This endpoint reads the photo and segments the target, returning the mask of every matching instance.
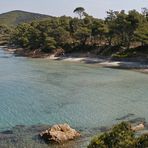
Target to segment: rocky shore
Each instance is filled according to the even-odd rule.
[[[75,53],[67,54],[63,55],[63,54],[58,56],[55,54],[44,53],[39,50],[29,51],[31,50],[25,50],[25,53],[23,48],[13,48],[5,46],[1,46],[4,50],[10,53],[12,53],[16,55],[17,56],[23,56],[31,58],[44,58],[48,60],[55,60],[69,62],[79,62],[87,64],[96,64],[101,67],[111,68],[124,69],[129,69],[144,73],[148,73],[148,59],[136,58],[121,58],[116,59],[109,57],[98,57],[98,56],[86,53]]]
[[[65,124],[60,124],[54,125],[50,128],[44,131],[43,131],[39,134],[41,138],[45,140],[46,141],[50,141],[48,142],[52,141],[57,143],[61,143],[66,141],[73,140],[76,138],[80,137],[81,136],[79,132],[78,132],[74,129],[69,126],[68,124],[64,123]]]
[[[82,129],[78,128],[80,132],[78,132],[74,129],[73,129],[67,124],[59,124],[57,125],[52,125],[54,126],[46,125],[35,125],[29,126],[21,125],[17,125],[11,129],[3,131],[0,132],[0,147],[7,148],[7,147],[16,148],[24,147],[41,148],[39,147],[46,148],[50,147],[53,148],[69,148],[82,147],[86,148],[90,142],[93,136],[99,133],[105,132],[110,130],[111,129],[110,125],[109,127],[97,127],[93,129]],[[147,133],[148,129],[148,124],[141,119],[139,121],[139,118],[135,118],[133,123],[129,121],[132,125],[132,130],[136,131],[138,136],[142,134]]]

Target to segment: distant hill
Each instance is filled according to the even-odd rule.
[[[17,10],[13,11],[12,11],[5,13],[0,14],[0,24],[4,24],[10,26],[19,25],[17,24],[31,22],[35,20],[42,20],[46,19],[53,18],[53,17],[46,15],[35,13],[28,12]]]

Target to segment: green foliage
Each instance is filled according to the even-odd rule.
[[[11,31],[11,29],[6,25],[0,25],[0,34],[2,35],[9,34]]]
[[[143,9],[142,7],[142,13],[148,20],[148,8],[144,7]]]
[[[53,18],[53,17],[46,15],[39,14],[35,13],[26,12],[24,11],[17,10],[9,12],[1,14],[0,15],[0,24],[4,24],[9,26],[13,26],[23,23],[27,23],[31,22],[35,20],[41,20]]]
[[[94,19],[92,25],[91,29],[91,33],[94,44],[97,44],[98,40],[100,45],[101,43],[101,41],[104,40],[106,35],[108,31],[108,27],[107,26],[103,20]]]
[[[142,28],[141,24],[142,25],[144,22],[148,22],[147,21],[145,17],[145,16],[135,10],[129,11],[129,12],[127,15],[124,10],[123,10],[119,12],[115,11],[109,11],[107,16],[106,21],[108,25],[109,31],[107,35],[108,39],[110,43],[108,44],[112,45],[111,44],[123,46],[127,48],[131,48],[130,47],[131,42],[135,40],[135,32],[139,27]]]
[[[57,42],[58,45],[60,46],[64,46],[66,44],[70,44],[71,42],[71,37],[69,32],[67,31],[62,27],[58,27],[58,28],[54,30],[53,35],[53,36]]]
[[[131,126],[130,124],[126,122],[123,122],[115,126],[110,130],[112,131],[106,132],[100,135],[95,137],[91,142],[88,147],[89,148],[141,148],[148,147],[148,135],[146,134],[141,136],[137,138],[135,137],[135,133],[131,130]]]
[[[25,47],[32,46],[30,40],[31,42],[32,36],[33,36],[35,32],[34,33],[34,28],[29,24],[23,24],[19,25],[18,27],[16,27],[15,31],[14,31],[12,36],[11,37],[11,43],[15,44],[21,47]]]
[[[78,29],[77,30],[74,35],[75,35],[76,39],[81,43],[79,44],[85,45],[87,40],[87,38],[89,38],[91,34],[91,30],[86,27],[81,27]]]
[[[148,134],[145,134],[137,138],[137,142],[136,145],[137,143],[137,148],[144,148],[148,147]]]
[[[56,48],[56,42],[53,37],[46,37],[44,42],[44,46],[43,51],[46,52],[50,52],[54,49]]]
[[[73,12],[78,14],[80,18],[81,19],[84,14],[85,10],[83,7],[77,7]]]
[[[131,44],[135,42],[137,44],[148,45],[148,28],[147,9],[144,9],[142,14],[136,11],[137,10],[132,10],[127,13],[123,10],[119,11],[108,10],[106,20],[94,18],[86,13],[84,7],[79,7],[74,10],[75,14],[76,12],[80,17],[81,19],[77,18],[73,18],[64,16],[51,19],[42,20],[38,21],[37,20],[30,23],[23,23],[15,27],[11,34],[10,41],[9,39],[10,44],[20,47],[26,48],[29,50],[41,49],[38,51],[48,52],[52,52],[54,49],[59,48],[63,49],[66,52],[78,51],[82,49],[87,49],[82,51],[84,52],[88,49],[90,50],[99,48],[103,51],[99,51],[101,54],[106,53],[107,56],[114,54],[118,56],[124,57],[128,57],[128,52],[124,54],[117,54],[121,53],[122,49],[127,49],[131,48]],[[33,20],[32,18],[37,15],[23,12],[14,11],[12,14],[14,15],[16,13],[20,16],[25,16],[28,20],[28,15],[31,16],[29,20]],[[6,34],[10,31],[5,27],[0,27],[0,34]],[[116,50],[110,50],[115,47],[119,48]],[[42,18],[42,14],[41,16],[37,18]],[[102,47],[108,47],[106,49]]]
[[[75,19],[71,19],[69,23],[70,29],[70,31],[72,34],[76,32],[74,31],[77,31],[78,28],[82,26],[83,26],[83,21],[82,21],[77,18],[73,18]]]
[[[136,30],[135,33],[135,35],[138,41],[141,41],[142,45],[144,44],[148,44],[148,22],[146,22],[141,24],[140,24]]]
[[[113,54],[112,57],[115,58],[125,58],[131,56],[128,54]]]
[[[10,37],[10,35],[12,31],[12,29],[6,25],[0,25],[0,45],[3,45],[7,44]]]

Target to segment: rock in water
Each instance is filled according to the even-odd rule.
[[[74,140],[73,139],[80,136],[80,132],[79,134],[75,129],[72,129],[69,125],[65,123],[66,124],[60,124],[54,125],[50,128],[47,130],[40,133],[41,138],[42,138],[46,141],[52,141],[60,143],[63,142],[70,140]]]
[[[144,124],[142,123],[135,126],[133,126],[130,128],[134,131],[137,131],[145,129],[144,128]]]

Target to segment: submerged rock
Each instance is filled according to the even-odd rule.
[[[72,129],[69,125],[65,123],[66,124],[60,124],[54,125],[50,128],[49,129],[44,131],[40,133],[40,137],[44,139],[46,141],[52,141],[60,143],[63,142],[70,140],[74,140],[73,139],[80,136],[80,132],[79,134],[75,129]]]

